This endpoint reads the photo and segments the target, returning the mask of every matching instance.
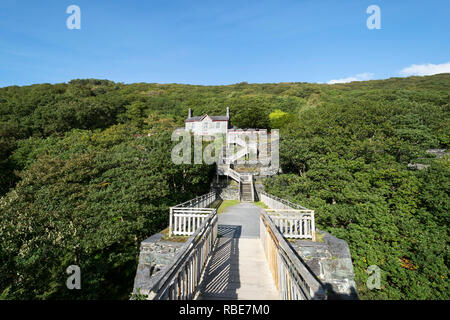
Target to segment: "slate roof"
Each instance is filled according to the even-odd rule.
[[[229,119],[229,117],[225,116],[210,116],[210,118],[214,121],[228,121]]]
[[[205,116],[194,116],[196,117],[191,117],[186,119],[185,122],[197,121],[201,121],[204,117]]]
[[[191,117],[186,119],[185,122],[189,122],[202,121],[207,115],[202,115],[204,116],[199,116]],[[225,116],[208,116],[214,121],[229,121],[229,117]]]

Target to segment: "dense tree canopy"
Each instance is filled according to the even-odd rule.
[[[139,83],[127,85],[104,80],[74,80],[66,84],[0,87],[0,299],[128,298],[136,268],[139,242],[167,225],[167,207],[207,191],[213,170],[212,166],[194,165],[174,165],[170,160],[172,144],[170,134],[175,127],[183,126],[189,107],[195,114],[224,115],[226,106],[230,107],[232,125],[239,127],[280,128],[280,160],[283,173],[266,181],[267,191],[315,209],[318,227],[346,240],[350,245],[360,297],[366,299],[449,299],[448,277],[449,249],[448,243],[450,174],[448,157],[439,158],[427,153],[427,148],[448,149],[450,142],[450,73],[428,77],[413,77],[330,85],[301,83],[255,84],[242,83],[226,86],[195,86],[176,84],[167,85]],[[66,267],[78,263],[83,269],[83,290],[77,293],[65,289]],[[367,278],[366,268],[377,264],[382,270],[382,289],[369,291],[364,284]],[[428,165],[425,170],[413,170],[407,165],[417,163]]]
[[[0,218],[2,222],[0,226],[1,244],[0,249],[1,265],[0,288],[6,298],[88,298],[96,299],[127,298],[132,288],[132,281],[135,273],[139,243],[146,237],[165,228],[168,222],[168,207],[208,191],[212,168],[205,165],[174,165],[171,160],[171,141],[169,132],[163,132],[151,137],[134,138],[133,128],[118,125],[101,132],[75,130],[68,133],[61,139],[48,138],[37,143],[35,139],[23,140],[13,158],[25,168],[20,174],[21,179],[14,190],[2,199]],[[72,264],[80,265],[83,278],[83,291],[68,291],[65,286],[65,268]]]

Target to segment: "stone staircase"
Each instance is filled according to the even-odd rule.
[[[254,201],[253,190],[252,191],[253,186],[251,182],[242,182],[241,185],[241,201],[246,202],[252,202]]]
[[[241,173],[237,172],[231,168],[229,164],[227,165],[219,165],[217,168],[217,175],[225,175],[231,178],[236,181],[239,185],[238,190],[239,200],[245,202],[255,202],[254,179],[252,173]]]
[[[237,135],[232,134],[227,136],[227,141],[223,148],[223,154],[217,166],[217,176],[227,176],[238,182],[239,186],[238,195],[239,200],[245,202],[255,202],[255,195],[254,174],[259,175],[259,168],[257,163],[253,163],[254,159],[248,159],[249,163],[247,165],[242,158],[253,155],[256,157],[258,150],[258,144],[255,142],[248,142]],[[229,145],[233,145],[231,148],[233,154],[224,158],[223,155],[227,154],[227,149]],[[266,153],[268,152],[266,144],[263,144],[262,150]],[[236,171],[235,168],[243,166],[243,170]],[[233,152],[235,147],[240,148],[237,152]],[[239,163],[240,160],[244,161],[244,163]]]

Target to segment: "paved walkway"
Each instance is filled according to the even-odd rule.
[[[260,208],[250,203],[242,203],[229,208],[218,216],[219,228],[219,241],[205,270],[203,286],[200,291],[198,299],[205,300],[234,299],[245,300],[278,300],[279,296],[270,272],[259,236],[259,222]]]

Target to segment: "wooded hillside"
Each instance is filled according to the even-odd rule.
[[[0,299],[103,299],[126,299],[131,291],[140,241],[165,226],[168,206],[207,192],[214,170],[210,165],[174,165],[170,159],[171,144],[170,135],[175,127],[183,126],[189,107],[195,114],[223,115],[229,105],[232,125],[243,128],[280,128],[280,160],[283,173],[266,181],[266,191],[314,209],[318,227],[346,240],[350,245],[360,297],[364,299],[449,299],[449,251],[450,167],[447,157],[440,158],[427,153],[426,149],[448,149],[450,142],[450,73],[426,77],[414,77],[331,85],[301,83],[255,84],[242,83],[226,86],[198,86],[174,84],[124,84],[103,80],[76,80],[63,84],[0,88],[0,241]],[[83,289],[75,293],[65,288],[66,266],[78,263],[83,271]],[[370,291],[365,287],[369,265],[378,265],[382,270],[382,289]],[[428,164],[425,170],[412,170],[407,164]]]

